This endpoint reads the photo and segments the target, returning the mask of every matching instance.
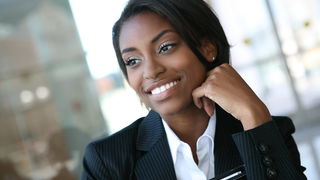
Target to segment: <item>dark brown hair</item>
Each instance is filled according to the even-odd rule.
[[[206,2],[202,0],[130,0],[129,2],[123,11],[119,19],[115,24],[113,28],[113,45],[115,50],[119,65],[126,79],[128,78],[126,67],[122,58],[121,51],[119,45],[119,38],[122,25],[131,17],[145,11],[150,11],[156,13],[165,18],[169,21],[189,47],[198,58],[203,65],[209,70],[220,64],[229,63],[230,53],[230,46],[228,42],[223,29],[217,17]],[[209,62],[203,57],[199,50],[202,40],[207,40],[216,46],[217,54],[215,61]]]

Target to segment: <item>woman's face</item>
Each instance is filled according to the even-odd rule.
[[[176,32],[174,27],[164,18],[152,12],[143,12],[128,19],[123,25],[120,34],[119,42],[123,60],[126,65],[128,77],[128,81],[130,85],[136,92],[144,104],[164,116],[175,114],[194,106],[192,98],[192,92],[196,87],[200,86],[206,77],[206,72],[205,68],[189,48],[182,38]]]

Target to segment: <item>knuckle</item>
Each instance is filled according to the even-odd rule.
[[[209,92],[213,91],[211,90],[214,89],[214,83],[215,82],[211,81],[206,84],[206,88],[205,88],[207,92],[205,93]]]
[[[221,66],[221,67],[228,68],[230,65],[227,63],[223,63]]]
[[[195,89],[192,93],[193,98],[196,94],[196,90]]]
[[[222,66],[218,66],[220,67],[215,68],[215,74],[219,74],[223,72],[225,68]]]
[[[210,75],[209,81],[214,81],[218,78],[217,75],[212,75],[211,77]]]

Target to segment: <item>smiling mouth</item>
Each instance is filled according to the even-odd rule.
[[[151,94],[154,95],[160,94],[161,93],[175,86],[176,84],[177,86],[178,80],[174,81],[173,81],[165,84],[152,90],[151,89]]]

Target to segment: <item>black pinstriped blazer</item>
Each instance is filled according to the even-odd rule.
[[[291,135],[294,131],[294,126],[291,120],[285,117],[273,117],[273,121],[264,124],[254,129],[244,132],[241,123],[223,110],[217,106],[217,118],[214,151],[215,163],[215,174],[218,175],[244,163],[247,179],[257,180],[270,179],[286,179],[290,180],[301,179],[307,179],[302,172],[306,169],[300,165],[300,157],[295,143]],[[176,179],[173,162],[165,131],[159,114],[151,110],[148,115],[144,118],[139,119],[124,129],[108,137],[90,143],[87,147],[83,162],[84,170],[81,177],[82,180],[89,179],[94,179],[101,180],[108,179],[117,180],[128,179],[151,180],[170,180]]]

